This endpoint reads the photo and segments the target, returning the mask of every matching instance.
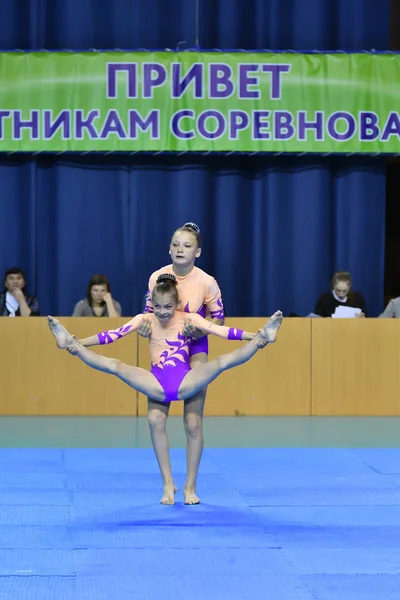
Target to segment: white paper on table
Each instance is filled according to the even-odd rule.
[[[341,306],[341,305],[336,308],[336,309],[334,314],[332,314],[332,318],[355,318],[356,316],[357,315],[361,313],[361,309],[360,308],[356,308],[345,306]]]

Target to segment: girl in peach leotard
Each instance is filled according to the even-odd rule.
[[[190,368],[189,351],[191,339],[180,332],[185,325],[185,315],[178,311],[179,299],[176,287],[176,280],[173,275],[161,275],[152,294],[154,312],[151,316],[152,334],[150,339],[151,371],[127,365],[118,360],[105,357],[91,351],[86,347],[111,343],[135,331],[139,328],[144,315],[138,315],[123,326],[115,330],[106,331],[77,342],[53,316],[48,318],[50,327],[55,337],[58,346],[77,356],[90,367],[116,376],[136,390],[145,394],[159,403],[166,403],[176,400],[185,400],[209,384],[226,370],[247,362],[260,348],[275,341],[283,316],[278,310],[257,334],[213,324],[197,314],[189,315],[196,327],[205,332],[230,340],[249,340],[248,344],[242,346],[234,351],[219,357],[194,369]],[[176,489],[173,481],[164,481],[164,492],[161,502],[165,504],[173,504]]]

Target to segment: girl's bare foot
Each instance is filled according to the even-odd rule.
[[[74,338],[58,320],[48,315],[48,323],[49,327],[55,338],[57,346],[61,349],[66,349],[74,344]]]
[[[175,502],[175,495],[177,491],[177,489],[175,485],[169,483],[164,485],[164,491],[160,503],[164,505],[173,505]]]
[[[200,499],[199,498],[196,494],[194,489],[192,488],[185,488],[184,491],[184,504],[187,505],[196,505],[200,503]]]
[[[265,326],[259,332],[260,337],[262,343],[266,344],[267,343],[273,343],[277,340],[278,331],[282,323],[283,316],[281,311],[276,311],[267,322]]]

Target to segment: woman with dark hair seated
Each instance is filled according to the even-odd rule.
[[[75,317],[117,317],[121,316],[121,304],[112,298],[110,284],[106,276],[97,274],[91,278],[88,285],[86,298],[79,301],[75,306],[72,316]]]

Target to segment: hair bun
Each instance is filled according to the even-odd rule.
[[[160,284],[169,282],[175,285],[177,285],[177,280],[175,276],[176,275],[165,273],[160,275],[159,275],[156,281],[156,284]]]
[[[188,222],[183,225],[183,228],[187,228],[193,230],[195,233],[200,234],[200,229],[198,225],[193,222]]]

